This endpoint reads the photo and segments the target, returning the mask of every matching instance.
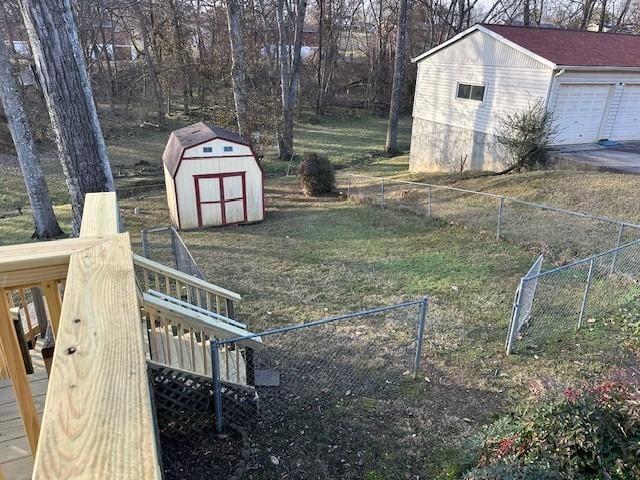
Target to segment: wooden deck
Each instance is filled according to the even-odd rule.
[[[33,467],[33,459],[26,436],[22,421],[17,407],[13,389],[9,379],[2,379],[0,383],[0,468],[4,474],[6,479],[19,480],[31,479]],[[38,415],[42,415],[47,390],[48,380],[38,345],[38,350],[31,351],[35,373],[28,376]]]

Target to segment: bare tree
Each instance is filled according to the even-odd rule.
[[[134,0],[132,4],[139,23],[143,46],[143,54],[145,63],[147,68],[156,105],[157,120],[159,124],[163,123],[165,119],[164,98],[162,86],[159,78],[157,65],[152,51],[150,34],[147,25],[147,20],[140,5],[140,0]]]
[[[399,0],[398,20],[396,40],[396,49],[394,67],[394,72],[387,133],[385,150],[389,153],[397,153],[397,148],[398,126],[405,75],[407,25],[408,13],[408,0]]]
[[[114,182],[86,68],[84,56],[79,40],[70,0],[20,0],[21,11],[27,30],[40,82],[53,128],[67,186],[71,197],[74,233],[79,231],[86,193],[114,190]]]
[[[523,0],[523,25],[525,26],[529,26],[530,24],[531,13],[530,10],[530,0]]]
[[[39,164],[35,143],[21,97],[21,93],[13,75],[2,29],[0,27],[0,95],[2,104],[16,150],[20,166],[24,179],[34,219],[35,229],[32,238],[45,239],[58,237],[63,234],[55,215],[45,178]]]
[[[233,92],[236,116],[239,133],[242,137],[249,135],[247,100],[247,92],[244,53],[244,45],[242,27],[242,10],[239,0],[227,0],[227,14],[232,63],[232,80]]]
[[[279,146],[279,159],[290,159],[294,153],[293,144],[294,114],[297,101],[301,62],[302,35],[306,12],[307,0],[298,0],[294,7],[287,3],[287,15],[285,15],[285,0],[278,0],[277,9],[277,17],[279,44],[281,87],[282,115],[278,146]],[[290,19],[293,26],[293,45],[291,45],[288,25]]]

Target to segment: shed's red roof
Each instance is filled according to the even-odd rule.
[[[208,125],[202,122],[197,123],[174,131],[171,134],[162,156],[163,163],[169,171],[172,177],[174,177],[181,161],[184,150],[191,147],[219,138],[230,142],[250,146],[248,142],[236,134],[220,127]]]
[[[514,43],[558,65],[566,66],[629,67],[640,67],[640,35],[608,33],[529,27],[483,24],[484,27]]]

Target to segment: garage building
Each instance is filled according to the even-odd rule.
[[[506,115],[524,110],[539,100],[552,111],[558,132],[555,143],[559,145],[595,143],[601,140],[640,140],[640,36],[635,35],[497,25],[476,25],[416,58],[418,69],[414,103],[410,164],[411,171],[450,171],[459,169],[461,164],[468,170],[497,170],[504,167],[506,158],[495,136],[502,120]]]
[[[179,229],[187,229],[255,222],[264,219],[264,203],[263,170],[249,143],[234,133],[219,127],[210,126],[201,122],[172,132],[163,154],[164,171],[168,205],[173,225]]]

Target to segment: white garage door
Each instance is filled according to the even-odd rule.
[[[620,104],[618,108],[611,136],[612,140],[640,140],[640,85],[625,85],[622,94]]]
[[[589,143],[597,141],[604,115],[611,85],[561,85],[558,94],[554,110],[554,117],[558,130],[557,143],[567,144],[576,143]]]

